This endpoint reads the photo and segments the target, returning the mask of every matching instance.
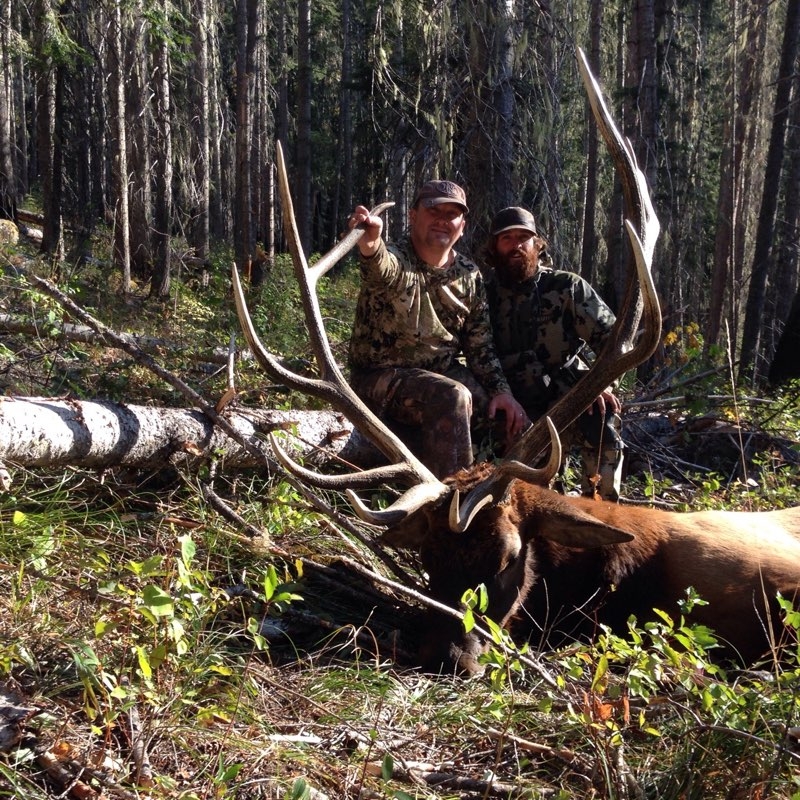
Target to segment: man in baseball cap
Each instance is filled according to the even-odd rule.
[[[508,207],[498,212],[491,221],[486,260],[490,273],[487,279],[487,291],[496,349],[512,391],[532,420],[539,418],[578,381],[589,367],[580,355],[588,351],[599,352],[616,322],[614,315],[590,285],[576,273],[553,269],[545,239],[539,234],[533,213],[522,207]],[[614,501],[619,498],[624,444],[620,434],[621,404],[609,386],[577,420],[583,467],[582,493]]]
[[[456,183],[445,180],[432,180],[422,185],[416,194],[412,207],[415,208],[421,205],[428,208],[447,203],[453,203],[461,207],[465,215],[469,213],[464,189]]]
[[[534,216],[531,212],[521,207],[508,207],[497,213],[493,219],[491,225],[491,236],[495,237],[504,232],[511,230],[517,230],[528,231],[532,234],[537,234],[537,229]]]
[[[405,439],[410,448],[437,477],[444,478],[473,463],[472,426],[503,412],[507,436],[516,437],[529,423],[522,406],[513,397],[494,349],[483,278],[477,266],[454,248],[465,229],[468,210],[464,188],[449,180],[430,180],[420,187],[408,212],[409,234],[388,246],[382,237],[382,220],[358,205],[348,221],[349,227],[361,226],[366,231],[359,241],[361,286],[349,349],[350,383],[355,392]]]

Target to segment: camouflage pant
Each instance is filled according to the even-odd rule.
[[[594,496],[595,492],[606,500],[617,501],[620,495],[624,445],[621,433],[621,418],[615,414],[600,415],[594,406],[578,417],[574,424],[562,433],[565,454],[573,444],[580,447],[582,467],[581,492],[586,495]],[[581,373],[564,372],[552,379],[548,376],[510,375],[512,390],[532,421],[542,417],[554,403],[570,389]]]
[[[621,420],[618,414],[609,414],[601,415],[594,406],[591,414],[584,412],[576,422],[576,426],[581,435],[581,449],[582,475],[581,490],[584,495],[594,496],[595,490],[604,500],[617,501],[620,495],[624,445],[621,435]]]
[[[474,418],[484,418],[488,404],[488,397],[467,367],[455,363],[444,375],[417,368],[391,368],[353,371],[350,382],[355,391],[406,443],[409,447],[437,477],[444,478],[473,462],[471,427]]]

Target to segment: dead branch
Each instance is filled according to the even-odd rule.
[[[80,325],[61,321],[56,328],[46,320],[38,321],[29,317],[22,318],[8,314],[0,314],[0,332],[33,336],[57,340],[64,340],[89,344],[105,344],[100,334],[90,326]],[[194,346],[184,345],[162,338],[124,333],[116,333],[120,338],[144,352],[159,353],[173,359],[180,357],[188,358],[192,360],[222,365],[227,364],[228,348],[217,347],[211,350],[196,350]],[[236,351],[236,359],[241,360],[253,360],[249,350]]]
[[[94,800],[99,797],[98,792],[71,772],[67,767],[63,765],[52,751],[44,750],[37,753],[36,759],[38,764],[45,772],[50,780],[54,782],[63,795],[72,797],[78,800]]]

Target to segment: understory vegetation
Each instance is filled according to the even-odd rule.
[[[465,595],[465,625],[477,621],[492,632],[494,643],[481,679],[424,675],[412,668],[415,636],[422,607],[410,588],[425,581],[413,557],[380,548],[374,531],[353,518],[343,497],[327,493],[314,505],[302,488],[264,470],[232,474],[214,462],[194,471],[180,465],[156,472],[24,469],[6,463],[10,478],[0,496],[0,752],[0,797],[33,799],[58,797],[219,799],[454,798],[800,798],[800,614],[786,602],[786,656],[747,670],[723,670],[713,664],[714,633],[691,625],[691,607],[703,601],[689,590],[681,607],[662,609],[656,624],[630,620],[630,635],[622,639],[600,629],[595,643],[558,650],[516,643],[481,615],[481,590]],[[765,397],[732,386],[725,352],[705,354],[695,329],[668,334],[663,359],[645,386],[630,379],[624,387],[630,471],[625,484],[626,501],[689,508],[775,509],[800,502],[798,386]],[[6,395],[63,395],[178,406],[187,401],[124,353],[58,338],[64,309],[31,287],[24,273],[51,274],[22,249],[4,256],[0,311],[37,321],[38,335],[0,334],[0,386]],[[60,289],[114,330],[160,337],[186,345],[185,358],[171,350],[166,366],[214,404],[226,390],[225,367],[203,365],[189,355],[227,343],[238,328],[226,276],[230,253],[218,253],[208,286],[191,274],[178,277],[169,303],[120,298],[99,265],[83,265],[59,276]],[[256,325],[266,344],[285,357],[309,358],[290,266],[280,260],[251,301]],[[323,311],[338,360],[343,363],[358,278],[353,265],[345,265],[320,288]],[[273,385],[248,362],[237,364],[238,403],[299,409],[306,400]]]

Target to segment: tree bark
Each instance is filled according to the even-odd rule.
[[[236,232],[235,255],[238,266],[249,277],[254,251],[252,216],[252,184],[251,143],[252,131],[251,98],[253,79],[253,50],[255,46],[255,24],[257,9],[256,0],[239,0],[236,13],[237,50],[236,61],[236,179],[235,228]]]
[[[337,238],[341,224],[341,210],[342,204],[347,214],[353,206],[352,188],[353,178],[353,165],[352,161],[353,137],[351,100],[352,66],[353,56],[350,36],[351,24],[351,7],[350,0],[343,0],[341,5],[342,23],[342,55],[339,96],[340,110],[337,151],[340,178],[334,190],[329,237],[334,242]]]
[[[191,409],[156,408],[105,401],[84,401],[37,397],[22,398],[0,397],[0,460],[6,468],[13,466],[53,469],[67,467],[105,469],[118,467],[154,469],[167,466],[178,460],[193,464],[219,459],[229,468],[255,468],[271,465],[271,451],[262,438],[272,431],[291,430],[295,433],[282,444],[295,457],[305,458],[306,463],[325,464],[338,455],[351,460],[358,454],[350,442],[352,427],[342,415],[331,411],[285,411],[254,409],[225,410],[222,414],[234,430],[263,453],[263,460],[225,434],[202,411]]]
[[[739,380],[755,381],[764,371],[764,365],[758,362],[761,351],[761,339],[767,282],[769,273],[778,199],[777,188],[781,182],[786,130],[790,107],[792,85],[798,82],[798,77],[793,72],[800,40],[800,0],[788,0],[784,33],[774,106],[761,207],[759,215],[754,256],[746,307],[739,367]]]
[[[9,42],[11,27],[11,0],[4,0],[0,5],[0,219],[15,219],[17,203],[17,188],[13,157],[14,145],[12,120],[14,116],[13,107],[12,66]]]
[[[128,294],[131,288],[130,214],[129,210],[125,86],[123,51],[123,12],[120,4],[116,3],[113,8],[111,26],[110,61],[110,105],[114,135],[113,140],[114,154],[112,172],[114,219],[114,262],[122,274],[122,292]]]
[[[746,226],[743,211],[743,195],[749,192],[750,182],[744,179],[746,167],[745,154],[751,152],[746,146],[746,142],[756,124],[753,111],[759,84],[758,66],[762,61],[766,27],[766,13],[760,8],[748,3],[746,44],[741,53],[733,46],[731,58],[731,73],[733,84],[730,93],[731,103],[725,127],[725,144],[721,161],[713,269],[709,298],[709,311],[705,334],[705,346],[709,347],[719,343],[726,294],[730,305],[729,329],[735,342],[739,314],[737,293],[734,289],[735,274],[732,268],[742,247],[736,248],[736,237]]]
[[[155,203],[154,228],[152,236],[154,261],[150,297],[165,299],[169,297],[171,277],[170,250],[173,209],[173,191],[172,184],[173,170],[172,133],[168,31],[151,29],[150,35],[155,38],[154,47],[155,52],[153,76],[154,122],[156,150],[155,167]],[[165,2],[162,10],[167,26],[169,10]]]
[[[312,83],[312,69],[310,44],[311,28],[311,0],[299,0],[297,5],[298,15],[297,105],[297,130],[295,199],[297,224],[304,252],[308,258],[312,250],[312,167],[311,134],[312,105],[311,101]]]
[[[153,129],[150,97],[152,92],[150,76],[153,68],[149,50],[146,44],[148,23],[144,17],[144,0],[137,0],[132,22],[123,33],[125,48],[124,62],[125,88],[126,149],[129,181],[127,192],[129,210],[131,274],[143,283],[151,279],[153,270],[153,256],[151,244],[153,193]]]
[[[768,374],[769,383],[773,386],[777,386],[796,378],[800,378],[800,359],[797,354],[800,350],[800,292],[794,295],[793,303],[771,362]]]
[[[782,191],[784,202],[784,212],[781,216],[777,232],[776,256],[777,270],[774,291],[775,318],[779,322],[786,320],[789,316],[793,298],[797,292],[800,275],[800,199],[800,84],[795,89],[791,121],[789,125],[788,150],[788,164],[786,170],[786,179]],[[798,55],[798,65],[796,69],[800,71],[800,55]]]
[[[74,342],[81,342],[99,345],[104,344],[103,335],[90,327],[61,321],[56,328],[47,320],[16,316],[0,313],[0,333],[26,334],[40,338],[49,337]],[[230,356],[228,348],[220,347],[209,350],[198,350],[194,344],[187,346],[162,338],[122,333],[116,333],[117,337],[147,353],[171,359],[179,357],[216,364],[226,364]],[[236,358],[253,358],[247,350],[235,353]]]
[[[595,223],[597,200],[599,143],[596,122],[587,101],[585,117],[586,122],[585,145],[586,158],[582,232],[580,246],[580,275],[591,284],[596,280],[595,269],[597,238]],[[603,0],[592,0],[590,4],[590,46],[588,56],[589,62],[596,75],[600,75],[600,51],[603,5]]]
[[[57,52],[55,24],[55,13],[48,0],[40,0],[36,7],[38,72],[36,81],[37,93],[37,145],[44,216],[43,232],[40,251],[50,255],[59,262],[64,258],[64,246],[61,221],[62,152],[60,130],[59,101],[63,94],[63,67],[56,62],[53,53]]]
[[[194,192],[195,202],[190,223],[188,237],[197,258],[206,259],[209,249],[209,235],[210,179],[209,175],[210,153],[209,120],[210,113],[209,90],[209,17],[207,0],[193,0],[196,28],[193,38],[195,77],[191,89],[196,111],[192,118],[194,156],[193,163],[195,185]]]

